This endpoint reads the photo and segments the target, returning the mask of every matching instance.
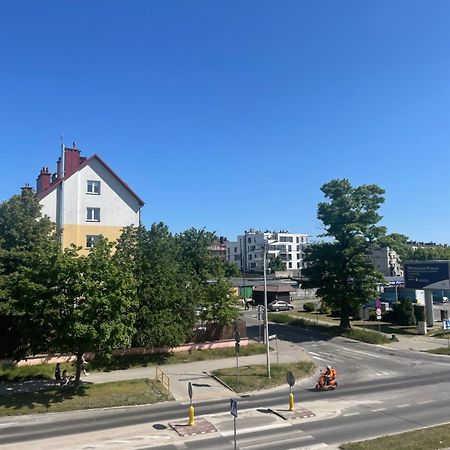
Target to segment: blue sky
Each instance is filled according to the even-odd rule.
[[[316,218],[317,203],[323,199],[319,186],[334,178],[349,178],[353,185],[376,183],[386,190],[386,200],[381,212],[389,232],[404,233],[413,239],[449,243],[450,141],[450,5],[449,1],[312,1],[217,0],[103,1],[14,1],[3,5],[0,17],[0,147],[3,157],[0,201],[18,193],[25,181],[33,185],[42,165],[54,170],[62,132],[67,145],[75,141],[85,157],[97,152],[146,202],[142,216],[144,225],[163,220],[175,233],[191,227],[205,228],[232,239],[249,227],[320,234],[321,227]]]

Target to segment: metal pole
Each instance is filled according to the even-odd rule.
[[[276,351],[277,361],[277,365],[279,365],[279,359],[278,344],[278,338],[276,334]]]
[[[266,243],[264,243],[263,261],[264,281],[264,290],[265,322],[265,328],[264,330],[265,334],[266,350],[266,354],[267,374],[268,378],[271,378],[270,363],[270,359],[269,350],[270,352],[269,343],[268,318],[267,290],[266,267]]]
[[[237,389],[239,392],[239,354],[240,353],[236,352],[236,356],[237,370]]]
[[[236,418],[234,415],[234,450],[238,449],[237,448],[236,437]]]

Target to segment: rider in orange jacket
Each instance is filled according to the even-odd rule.
[[[336,377],[336,370],[330,366],[328,365],[324,374],[325,376],[325,384],[328,385],[332,384],[335,381]]]

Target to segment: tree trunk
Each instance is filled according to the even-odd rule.
[[[81,372],[82,364],[82,360],[83,352],[79,352],[75,354],[77,358],[76,361],[76,368],[75,383],[74,381],[75,386],[79,386],[80,382]]]
[[[340,328],[343,329],[351,329],[350,314],[350,308],[347,302],[343,300],[341,301],[340,316]]]

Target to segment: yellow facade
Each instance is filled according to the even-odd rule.
[[[63,232],[63,247],[65,248],[73,244],[81,248],[80,254],[86,254],[90,251],[86,246],[86,235],[102,235],[110,241],[116,241],[120,236],[122,232],[122,227],[107,226],[75,225],[65,224]]]

